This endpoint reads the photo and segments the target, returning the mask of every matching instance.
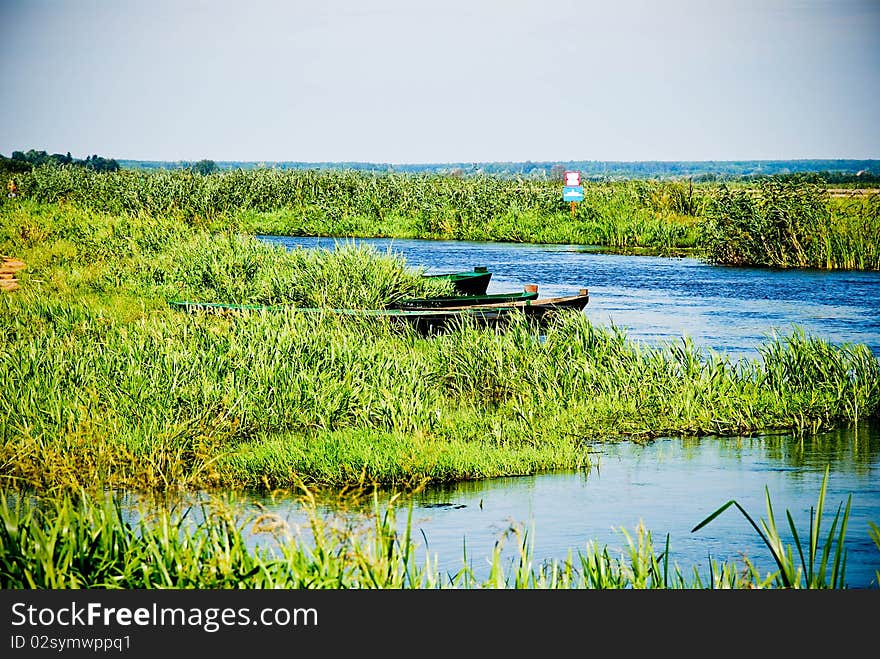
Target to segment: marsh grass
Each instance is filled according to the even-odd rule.
[[[692,532],[696,532],[710,523],[729,508],[734,507],[738,509],[757,533],[769,551],[778,569],[773,578],[778,587],[790,589],[796,588],[819,589],[837,589],[845,587],[846,552],[844,546],[852,496],[848,497],[846,503],[839,506],[831,522],[831,526],[822,545],[822,526],[829,471],[826,467],[816,506],[811,508],[808,534],[802,540],[790,511],[785,512],[793,544],[786,544],[777,526],[770,497],[769,490],[765,489],[767,518],[760,520],[760,526],[736,500],[730,500],[693,528]]]
[[[173,299],[261,305],[289,305],[312,308],[377,309],[388,307],[401,298],[452,294],[451,282],[422,277],[425,268],[409,268],[402,257],[389,251],[382,253],[372,246],[341,240],[331,248],[287,250],[241,234],[198,236],[164,254],[141,272],[142,282],[159,284]]]
[[[736,362],[696,347],[688,340],[652,347],[630,341],[620,329],[594,326],[583,313],[560,314],[541,336],[521,317],[499,333],[464,321],[448,333],[427,341],[406,327],[322,313],[301,314],[290,308],[226,318],[181,313],[168,307],[168,298],[321,306],[376,306],[431,284],[396,256],[342,242],[331,250],[283,250],[234,232],[211,233],[171,217],[94,215],[76,208],[22,202],[2,207],[1,249],[24,257],[32,280],[14,294],[0,297],[0,477],[11,484],[64,489],[95,483],[151,489],[247,486],[287,487],[299,479],[311,486],[351,484],[363,474],[386,486],[410,487],[425,481],[443,482],[584,467],[589,442],[612,438],[646,440],[660,436],[748,435],[773,431],[813,434],[878,416],[878,363],[865,346],[837,345],[799,333],[767,339],[759,359]]]
[[[4,220],[0,229],[0,242],[5,250],[28,260],[28,276],[39,290],[54,297],[109,296],[121,290],[157,306],[170,299],[274,305],[288,304],[305,307],[383,308],[403,297],[451,294],[451,283],[421,276],[425,268],[410,267],[399,254],[378,251],[374,247],[340,239],[332,248],[287,250],[235,231],[214,232],[189,226],[172,217],[125,216],[92,213],[71,206],[54,207],[25,202],[0,209]]]
[[[868,522],[869,530],[869,535],[874,543],[879,552],[880,550],[880,528],[875,522],[871,521],[872,522]],[[880,585],[880,567],[875,572],[875,579],[877,584]]]
[[[720,186],[707,206],[705,222],[701,224],[700,244],[705,248],[705,256],[710,262],[729,265],[756,265],[787,268],[859,269],[880,270],[880,194],[845,200],[829,198],[824,188],[801,177],[786,179],[771,177],[750,188]]]
[[[295,190],[284,176],[268,173],[240,182],[264,185],[263,198],[218,178],[93,178],[88,174],[42,172],[26,185],[45,205],[30,200],[0,203],[0,250],[28,261],[21,290],[0,297],[0,474],[4,490],[54,492],[63,503],[25,510],[3,507],[1,574],[10,587],[356,587],[677,587],[703,583],[698,574],[685,579],[664,552],[655,553],[649,532],[638,528],[624,559],[597,548],[580,557],[546,566],[532,565],[528,533],[512,532],[522,559],[512,574],[501,569],[499,552],[490,582],[482,585],[466,567],[451,577],[415,562],[411,535],[398,536],[391,510],[376,518],[376,533],[368,544],[328,536],[319,524],[315,551],[290,546],[280,559],[249,551],[232,516],[205,512],[210,523],[192,528],[168,517],[136,531],[114,509],[63,496],[73,491],[123,487],[151,491],[240,487],[351,487],[367,481],[379,487],[412,489],[434,483],[586,467],[589,442],[602,439],[754,434],[775,430],[807,435],[879,415],[878,363],[865,346],[837,345],[799,333],[767,339],[758,359],[734,362],[683,341],[653,348],[629,340],[620,329],[593,326],[583,314],[561,314],[540,338],[522,318],[501,334],[466,322],[445,335],[428,341],[405,328],[328,315],[260,312],[236,318],[181,314],[167,307],[168,297],[310,306],[378,306],[428,289],[425,279],[394,256],[340,243],[334,250],[289,252],[266,245],[226,223],[227,212],[276,212],[278,198]],[[517,203],[516,217],[541,217],[526,186],[499,202],[495,183],[422,182],[436,187],[439,196],[411,198],[407,181],[392,194],[376,181],[373,214],[388,219],[386,201],[416,207],[396,214],[440,234],[465,237],[485,225],[484,209],[497,221]],[[296,180],[316,216],[340,223],[364,211],[359,178],[308,176]],[[693,210],[688,199],[632,184],[621,188],[597,186],[573,225],[592,221],[589,208],[651,205],[659,223]],[[714,566],[707,587],[740,587],[742,578],[730,566]],[[612,238],[619,245],[637,245],[641,229]],[[843,562],[833,565],[832,584],[842,583]],[[807,585],[822,585],[818,568]],[[275,528],[278,522],[267,515],[260,524]],[[797,576],[785,571],[783,586]]]
[[[582,314],[562,314],[540,339],[524,319],[498,334],[466,323],[441,337],[426,341],[408,330],[358,319],[288,312],[260,313],[233,319],[185,315],[163,307],[134,322],[118,320],[88,306],[22,297],[0,299],[0,378],[8,385],[0,401],[0,458],[5,478],[42,487],[74,487],[91,480],[153,488],[269,483],[284,488],[297,477],[311,484],[346,485],[367,469],[369,479],[389,485],[461,480],[585,466],[588,442],[610,437],[645,439],[661,436],[743,435],[777,430],[809,435],[877,415],[880,376],[876,359],[859,346],[836,346],[796,333],[767,343],[762,358],[735,363],[686,342],[651,348],[629,341],[620,330],[595,326]]]
[[[180,224],[215,232],[343,237],[386,237],[595,245],[623,253],[680,254],[685,251],[720,264],[880,270],[880,194],[836,199],[807,177],[768,177],[750,185],[641,180],[590,182],[585,187],[585,197],[571,217],[568,206],[561,198],[559,181],[389,173],[380,174],[351,171],[289,171],[269,169],[220,172],[205,176],[183,171],[140,172],[131,170],[99,174],[82,168],[43,166],[21,176],[22,200],[53,206],[58,204],[100,214],[173,218]],[[21,204],[0,197],[0,208]]]
[[[302,171],[262,170],[221,172],[206,176],[181,171],[139,172],[128,170],[102,174],[71,168],[40,167],[21,177],[20,187],[24,199],[49,204],[62,203],[101,213],[174,217],[199,228],[261,234],[332,236],[339,237],[406,237],[602,245],[622,249],[649,247],[659,251],[693,247],[697,236],[696,221],[705,202],[705,190],[677,182],[633,181],[590,184],[574,218],[570,218],[569,205],[561,199],[559,182],[546,180],[506,179],[487,176],[460,178],[438,175],[373,174],[353,171]]]

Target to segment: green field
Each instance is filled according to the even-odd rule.
[[[866,346],[833,346],[820,338],[795,333],[764,344],[758,359],[739,363],[684,341],[652,349],[630,341],[620,330],[595,326],[581,313],[563,314],[540,341],[525,321],[500,334],[466,324],[433,341],[376,321],[282,311],[228,318],[181,313],[166,304],[171,299],[328,307],[379,307],[407,294],[424,293],[428,284],[399,257],[345,244],[330,250],[286,250],[241,233],[214,232],[177,217],[100,213],[63,204],[22,201],[0,207],[0,248],[27,261],[20,290],[0,297],[0,377],[9,391],[0,404],[0,464],[7,479],[41,488],[76,488],[94,482],[143,488],[313,485],[338,487],[366,482],[403,486],[576,468],[586,463],[585,442],[597,439],[787,431],[815,433],[878,414],[878,363]]]

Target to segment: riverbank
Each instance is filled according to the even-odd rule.
[[[621,528],[625,548],[618,550],[592,540],[566,557],[537,561],[530,533],[513,526],[495,542],[483,569],[473,567],[472,551],[464,550],[459,566],[442,568],[428,552],[423,559],[412,509],[395,504],[395,497],[380,505],[374,491],[369,513],[330,517],[320,512],[317,498],[306,490],[300,499],[308,520],[305,528],[293,529],[284,517],[268,510],[246,513],[225,498],[203,498],[194,507],[140,506],[133,509],[116,496],[81,493],[54,497],[0,494],[0,587],[7,589],[94,589],[195,588],[228,589],[523,589],[546,590],[689,589],[848,589],[846,537],[851,496],[840,519],[840,508],[829,527],[823,505],[828,483],[827,469],[809,525],[792,538],[778,533],[768,493],[764,540],[768,560],[721,561],[710,558],[706,567],[682,566],[672,556],[668,534],[665,543],[656,547],[650,531],[640,524],[630,532]],[[712,524],[734,502],[748,521],[752,513],[733,500],[698,523],[693,532]],[[871,588],[880,583],[880,570],[866,578],[861,565],[859,588]],[[370,497],[370,492],[351,491],[337,503],[358,507],[358,497]],[[880,529],[871,522],[868,530],[873,547],[880,550]],[[255,547],[254,536],[263,536]]]
[[[234,170],[204,176],[180,170],[150,172],[126,170],[98,174],[87,169],[42,166],[17,177],[22,198],[36,202],[72,204],[78,208],[121,215],[172,216],[197,227],[257,234],[300,236],[412,238],[585,245],[622,253],[679,254],[686,251],[717,264],[799,268],[880,270],[880,194],[837,196],[805,177],[770,178],[742,183],[634,180],[586,183],[583,200],[572,208],[561,199],[560,184],[551,180],[431,175],[380,174],[351,171]]]
[[[396,256],[354,248],[289,251],[240,234],[215,234],[174,218],[99,215],[69,207],[24,204],[3,207],[2,251],[20,253],[29,265],[26,275],[42,282],[0,299],[0,329],[7,341],[0,355],[0,377],[16,395],[4,398],[0,410],[3,475],[11,482],[47,489],[73,489],[97,485],[148,489],[311,486],[336,488],[372,484],[398,488],[581,467],[589,461],[586,442],[607,439],[643,440],[662,435],[751,434],[769,430],[814,433],[878,414],[878,362],[864,345],[835,346],[819,338],[795,333],[765,343],[759,359],[736,363],[686,342],[653,349],[633,342],[619,329],[594,326],[583,314],[566,314],[538,338],[525,323],[498,334],[465,325],[443,337],[427,340],[382,324],[281,313],[257,313],[233,319],[183,314],[168,307],[168,299],[288,304],[301,292],[325,291],[307,306],[337,305],[330,294],[348,295],[346,304],[376,304],[420,282]],[[335,284],[358,281],[347,293]]]
[[[418,491],[424,486],[589,467],[591,441],[646,441],[660,435],[702,436],[757,433],[776,428],[805,436],[878,414],[878,362],[863,345],[841,347],[807,335],[782,336],[761,346],[762,359],[735,363],[687,342],[653,349],[629,340],[623,331],[594,325],[582,314],[565,315],[540,338],[522,324],[501,335],[470,326],[430,340],[380,325],[285,313],[258,313],[231,318],[183,314],[168,307],[168,298],[286,302],[322,289],[356,304],[379,304],[422,280],[406,273],[408,265],[390,254],[347,246],[326,250],[285,250],[236,232],[213,232],[178,218],[101,214],[66,205],[25,203],[0,206],[0,250],[26,260],[21,289],[0,296],[0,466],[5,500],[41,493],[30,508],[0,510],[0,577],[4,588],[280,587],[285,588],[724,588],[787,587],[781,574],[746,573],[737,565],[717,565],[701,575],[679,570],[641,527],[622,556],[597,545],[578,552],[573,559],[534,569],[527,533],[519,537],[520,566],[509,569],[498,554],[491,556],[492,578],[478,577],[465,567],[454,575],[415,560],[416,545],[394,525],[394,510],[376,509],[366,526],[346,536],[314,517],[319,548],[284,538],[273,556],[254,551],[233,510],[213,509],[198,528],[160,508],[143,513],[148,526],[129,526],[106,493],[213,492],[211,508],[233,490],[349,493]],[[270,515],[246,520],[249,529],[286,532],[282,521]],[[335,289],[353,271],[365,285]],[[830,571],[801,587],[829,587]]]

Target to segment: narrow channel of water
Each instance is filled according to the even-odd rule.
[[[770,521],[767,508],[768,495],[776,525],[785,541],[797,552],[786,516],[792,515],[801,544],[805,548],[827,466],[829,477],[820,532],[820,551],[828,537],[835,515],[851,503],[845,544],[847,550],[846,583],[849,588],[877,588],[880,568],[880,550],[869,537],[869,523],[880,519],[880,425],[863,423],[854,429],[836,431],[800,441],[786,435],[756,437],[663,439],[644,444],[629,442],[595,445],[591,467],[582,471],[485,480],[432,488],[396,499],[397,527],[404,532],[410,507],[417,562],[422,567],[427,557],[441,574],[452,576],[466,564],[479,580],[489,578],[489,562],[497,543],[501,543],[502,564],[509,571],[518,558],[518,535],[525,533],[533,546],[532,557],[535,565],[577,557],[591,542],[616,557],[629,554],[626,533],[635,540],[638,526],[651,532],[655,553],[663,552],[669,534],[670,558],[690,583],[695,568],[705,584],[710,581],[710,562],[733,562],[742,568],[745,556],[765,575],[776,570],[769,550],[743,513],[733,506],[696,533],[691,530],[729,500],[735,500],[757,525]],[[284,521],[291,536],[312,546],[308,515],[296,496],[236,495],[229,499],[244,519],[268,512]],[[347,529],[372,527],[373,500],[368,496],[361,502],[340,507],[336,502],[319,504],[318,511],[326,524]],[[277,540],[269,534],[248,535],[252,547],[272,547]],[[378,495],[379,511],[384,511],[391,493]],[[202,520],[197,505],[189,511],[193,524]],[[187,509],[191,500],[177,508]]]

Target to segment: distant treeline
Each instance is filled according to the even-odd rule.
[[[52,204],[60,202],[103,213],[178,217],[192,224],[255,234],[408,238],[591,245],[622,252],[647,250],[668,255],[691,249],[713,263],[734,265],[862,269],[880,270],[880,196],[878,192],[840,197],[828,194],[827,186],[815,182],[813,174],[770,176],[748,182],[694,182],[690,180],[631,179],[616,181],[585,181],[583,201],[573,208],[563,200],[561,183],[547,179],[479,175],[459,177],[441,174],[328,170],[234,169],[203,175],[191,169],[96,172],[80,167],[57,167],[45,165],[14,177],[21,200]]]
[[[437,174],[458,177],[487,176],[562,181],[565,170],[579,171],[585,180],[598,181],[637,179],[688,179],[698,182],[757,180],[761,178],[809,175],[818,183],[835,184],[880,184],[880,159],[830,159],[671,161],[601,161],[597,160],[567,161],[520,161],[425,163],[394,163],[339,161],[306,162],[302,161],[218,161],[207,159],[195,161],[166,161],[115,159],[93,155],[81,160],[70,155],[31,149],[27,151],[13,151],[10,159],[0,154],[0,172],[25,172],[38,165],[69,165],[82,166],[99,172],[116,171],[120,169],[145,170],[184,170],[205,175],[220,171],[265,169],[286,170],[345,171],[370,173]]]
[[[805,160],[693,161],[558,161],[424,163],[401,164],[342,161],[338,162],[268,161],[209,161],[219,170],[245,170],[269,168],[288,170],[350,170],[368,172],[425,173],[463,176],[483,175],[561,180],[565,170],[579,171],[585,179],[592,180],[668,178],[690,178],[697,182],[728,180],[745,180],[774,176],[796,175],[806,173],[815,175],[818,180],[828,183],[880,183],[880,160],[824,159]],[[193,163],[186,161],[154,161],[120,160],[121,166],[132,169],[154,170],[193,169]]]
[[[65,154],[56,153],[50,154],[43,150],[30,149],[26,152],[18,151],[13,151],[10,159],[0,154],[0,169],[9,172],[29,172],[33,167],[43,165],[54,165],[58,166],[69,165],[85,167],[98,172],[111,172],[120,170],[120,166],[117,160],[96,155],[87,156],[84,160],[73,158],[69,151]]]

